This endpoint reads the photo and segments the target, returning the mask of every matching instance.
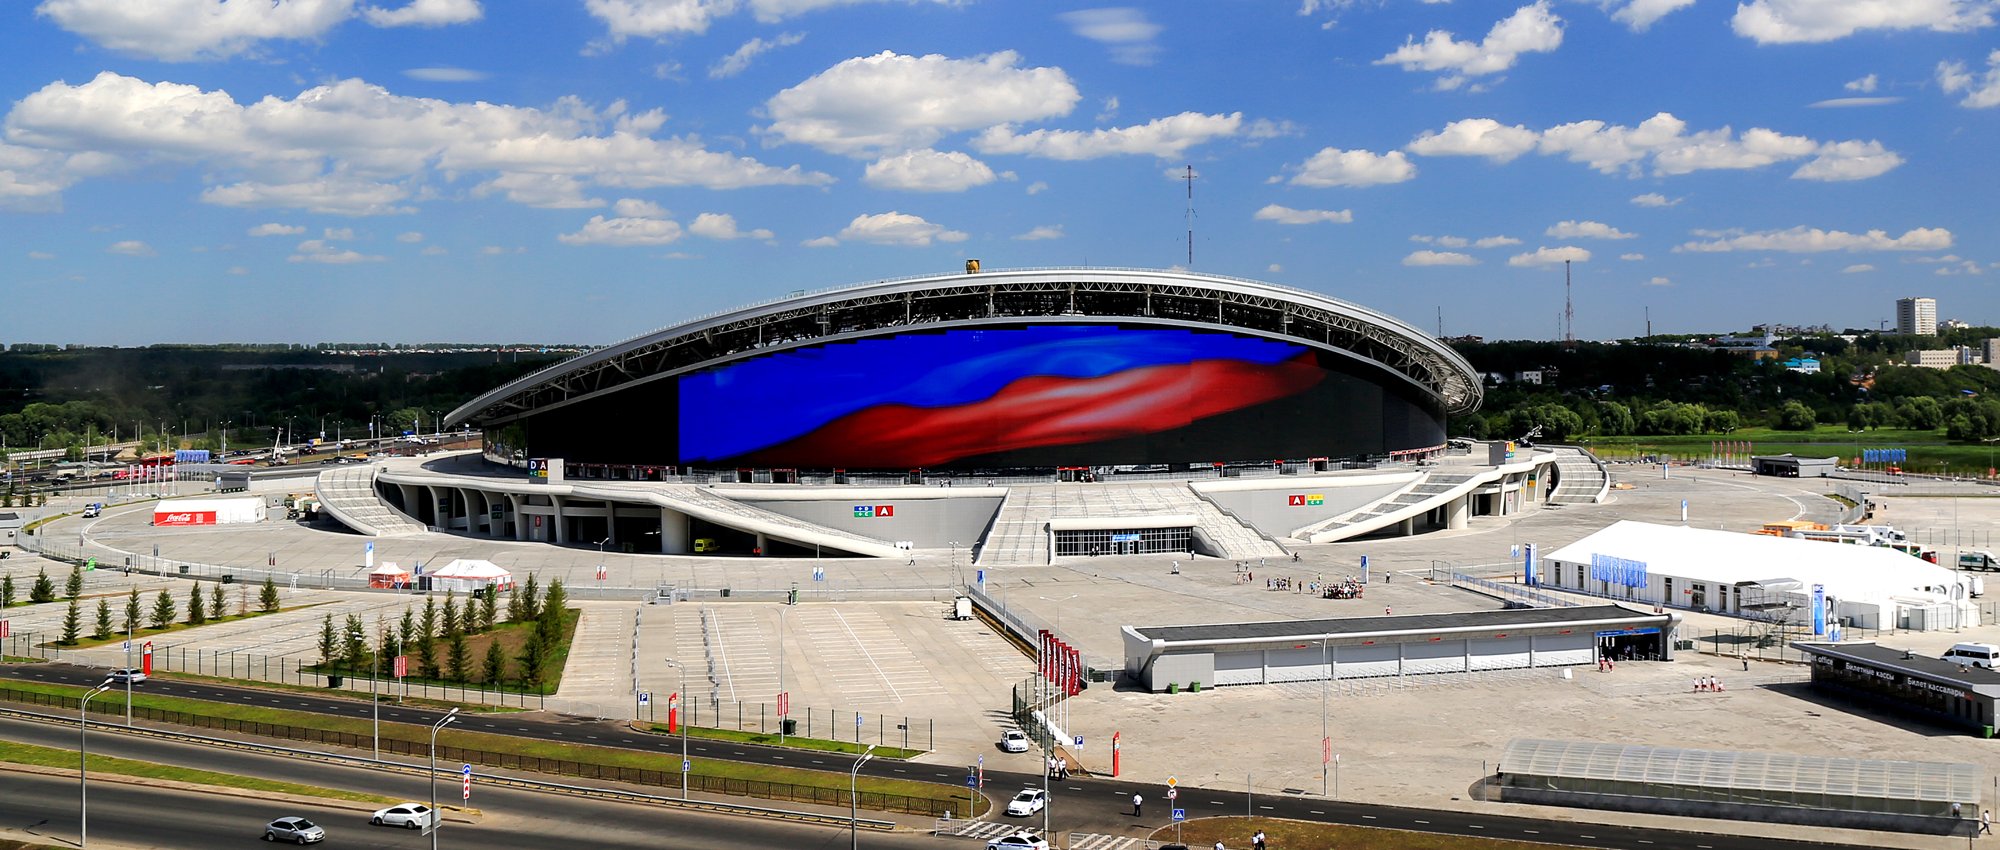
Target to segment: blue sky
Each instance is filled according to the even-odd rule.
[[[1936,296],[1941,317],[2000,325],[2000,133],[2000,4],[1992,0],[1608,0],[1604,2],[1181,2],[1129,7],[906,0],[41,0],[0,10],[0,341],[111,344],[242,341],[612,341],[719,309],[808,289],[958,269],[971,257],[991,268],[1060,265],[1169,267],[1186,265],[1184,168],[1196,171],[1194,269],[1304,287],[1380,309],[1435,330],[1507,339],[1558,337],[1564,258],[1573,262],[1577,336],[1608,339],[1641,333],[1647,307],[1659,332],[1744,328],[1761,320],[1874,328],[1903,294]]]

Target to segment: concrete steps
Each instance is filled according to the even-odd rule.
[[[380,468],[376,463],[356,466],[336,466],[320,472],[316,479],[315,490],[321,501],[322,509],[344,525],[358,533],[371,536],[401,536],[428,532],[425,526],[389,505],[375,489],[374,479]]]
[[[1601,503],[1609,493],[1610,481],[1608,473],[1595,459],[1579,450],[1571,449],[1557,449],[1554,459],[1558,474],[1558,481],[1555,491],[1550,495],[1549,502],[1561,504]]]

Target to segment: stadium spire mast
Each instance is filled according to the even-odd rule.
[[[1571,278],[1570,274],[1571,260],[1565,260],[1565,309],[1564,314],[1565,348],[1574,348],[1576,344],[1573,331],[1573,303],[1571,297]]]
[[[1192,197],[1192,185],[1195,178],[1191,164],[1185,166],[1184,180],[1187,188],[1187,196],[1185,217],[1186,223],[1187,253],[1187,265],[1191,270],[1193,262],[1193,230],[1194,208]]]

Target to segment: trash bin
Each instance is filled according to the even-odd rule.
[[[721,598],[729,598],[731,595],[731,589],[726,587],[720,590],[720,594]]]
[[[219,581],[223,584],[234,584],[234,574],[222,574]]]
[[[189,571],[189,565],[183,564],[178,566],[178,570],[179,574],[186,575]]]
[[[787,735],[797,735],[798,720],[788,717],[783,719],[782,724],[783,733]]]
[[[338,688],[342,686],[343,678],[340,674],[329,674],[327,677],[327,688]]]

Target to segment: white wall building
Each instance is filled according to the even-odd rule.
[[[1907,297],[1896,300],[1897,329],[1899,334],[1935,336],[1937,332],[1937,311],[1935,299],[1926,297]]]
[[[1637,602],[1809,625],[1812,621],[1812,590],[1816,584],[1823,588],[1828,621],[1873,629],[1937,629],[1978,622],[1976,606],[1969,598],[1970,577],[1893,549],[1627,521],[1619,522],[1545,556],[1537,581],[1542,584]]]

